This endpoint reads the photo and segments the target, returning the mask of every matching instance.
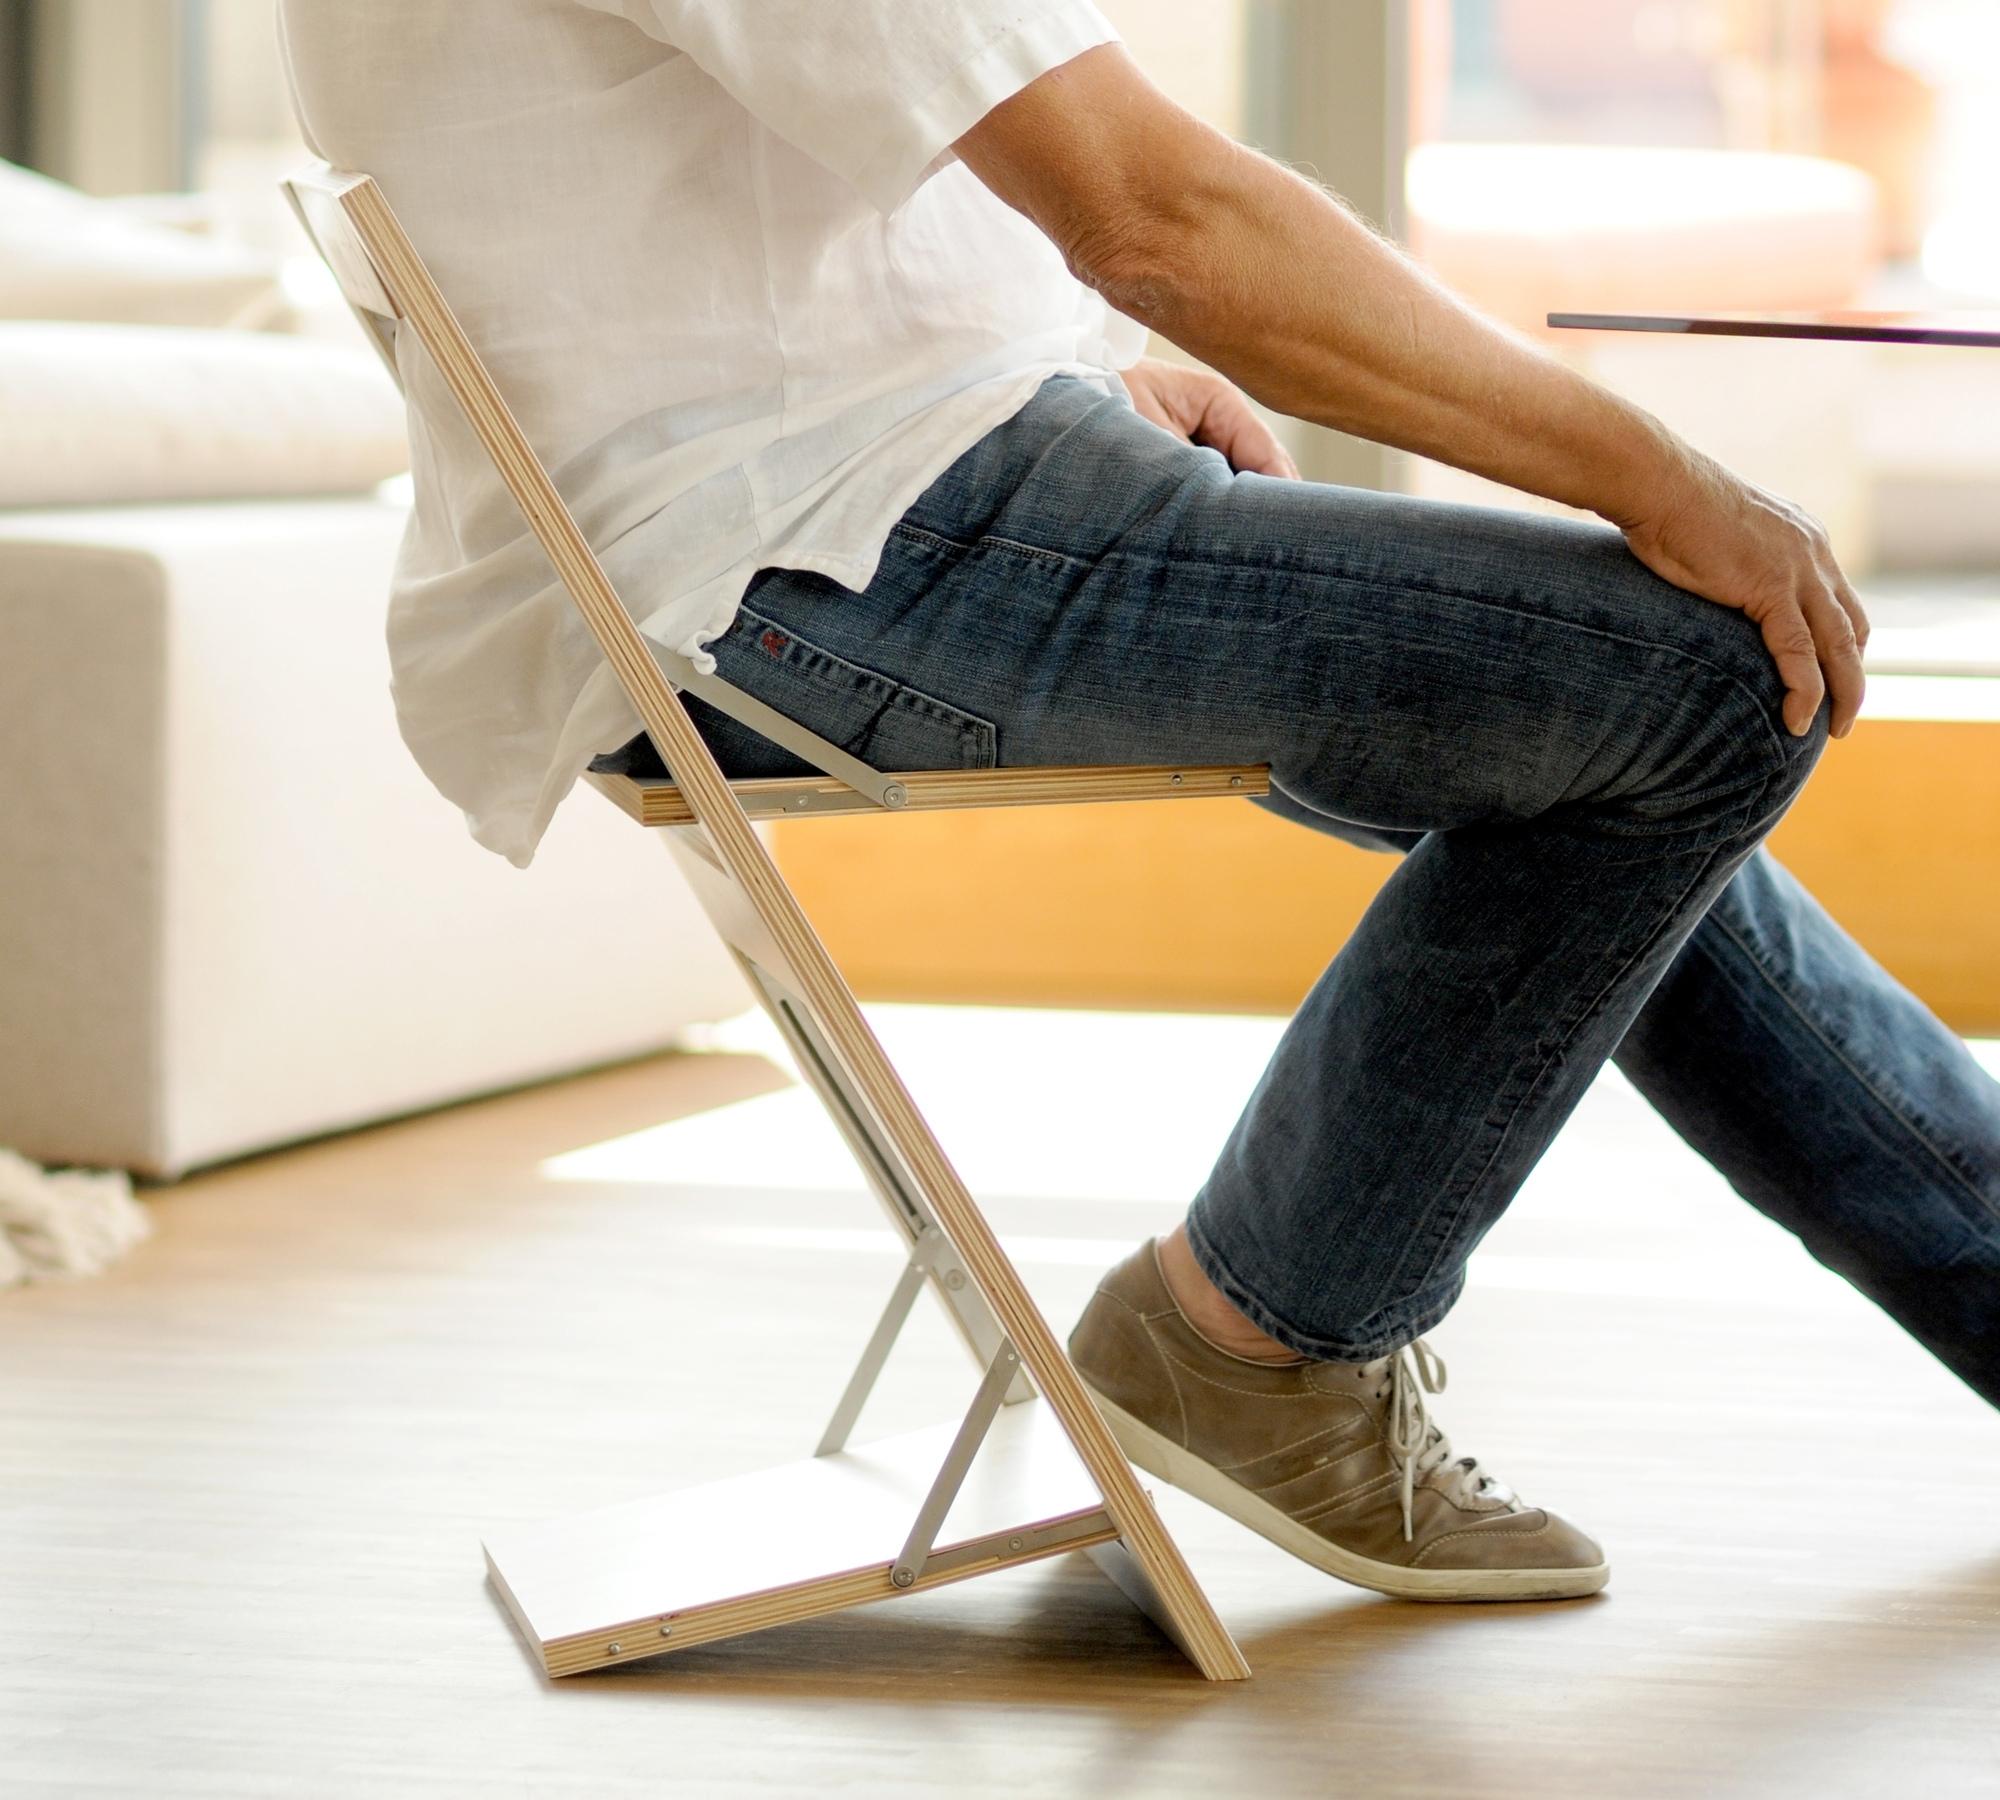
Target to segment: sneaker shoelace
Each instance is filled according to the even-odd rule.
[[[1429,1417],[1426,1395],[1443,1393],[1447,1380],[1446,1364],[1424,1339],[1420,1338],[1384,1359],[1389,1404],[1384,1433],[1391,1458],[1400,1470],[1403,1534],[1406,1542],[1413,1540],[1413,1506],[1416,1483],[1441,1468],[1452,1456],[1447,1434]],[[1481,1468],[1475,1456],[1456,1458],[1448,1478],[1467,1496],[1513,1504],[1513,1490]]]

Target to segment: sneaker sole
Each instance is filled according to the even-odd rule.
[[[1425,1570],[1384,1563],[1340,1548],[1104,1398],[1084,1383],[1130,1462],[1222,1512],[1311,1565],[1349,1583],[1404,1599],[1436,1602],[1549,1600],[1583,1597],[1600,1591],[1609,1580],[1608,1562],[1581,1568],[1473,1570]]]

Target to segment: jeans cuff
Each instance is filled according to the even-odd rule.
[[[1350,1334],[1332,1337],[1303,1330],[1276,1313],[1239,1279],[1203,1226],[1198,1198],[1186,1217],[1187,1240],[1197,1265],[1223,1295],[1262,1332],[1293,1352],[1315,1360],[1345,1363],[1367,1363],[1402,1349],[1438,1325],[1456,1302],[1464,1286],[1463,1269],[1441,1286],[1434,1286],[1392,1307],[1378,1309]]]

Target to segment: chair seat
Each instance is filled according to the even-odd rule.
[[[907,793],[902,812],[963,808],[1265,795],[1269,790],[1269,767],[1263,766],[1053,766],[896,772]],[[890,811],[832,776],[737,779],[730,787],[751,818],[863,812],[889,816]],[[649,827],[695,823],[695,814],[673,781],[592,770],[585,778],[635,821]]]

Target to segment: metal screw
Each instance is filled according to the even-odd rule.
[[[913,1584],[915,1577],[914,1572],[906,1568],[900,1568],[893,1571],[891,1577],[893,1584],[900,1588],[907,1588]]]
[[[663,1638],[671,1636],[672,1628],[670,1624],[662,1624],[659,1629],[659,1635]]]
[[[606,1655],[613,1655],[619,1654],[621,1650],[621,1644],[614,1642],[607,1646]]]
[[[944,1276],[944,1284],[950,1290],[955,1292],[963,1289],[966,1285],[967,1277],[962,1270],[954,1268],[946,1272]]]
[[[1243,778],[1239,775],[1233,775],[1230,778],[1230,786],[1242,786]]]
[[[891,783],[886,785],[883,791],[884,804],[892,808],[898,808],[905,805],[908,797],[906,786],[900,783]]]
[[[1183,775],[1179,772],[1174,772],[1170,778],[1172,783],[1177,785],[1183,783]]]

